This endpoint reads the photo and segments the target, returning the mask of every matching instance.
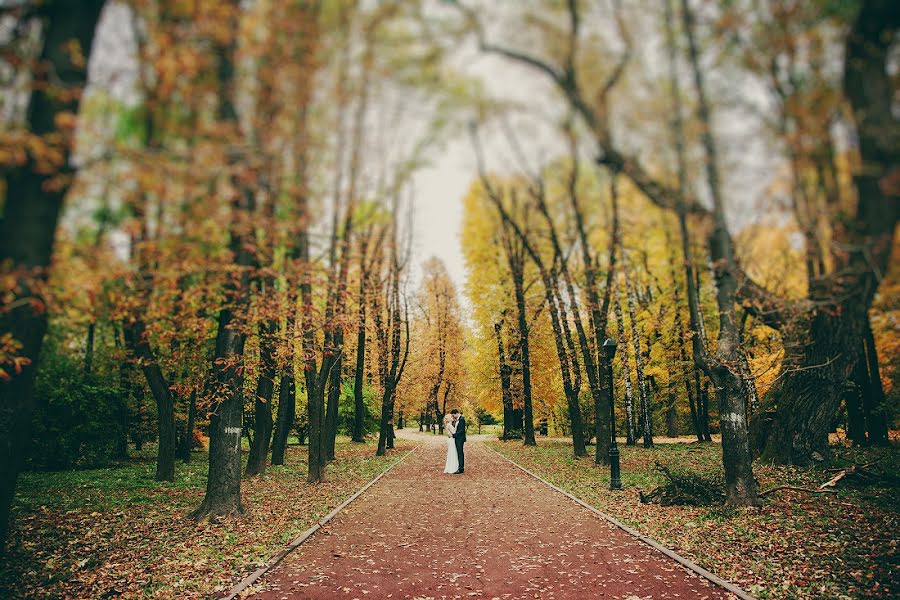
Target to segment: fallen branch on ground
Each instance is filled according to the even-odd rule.
[[[762,497],[775,492],[783,490],[789,490],[817,494],[833,494],[837,493],[837,490],[829,489],[812,489],[789,485],[780,485],[761,492],[757,495]]]
[[[836,487],[839,482],[849,477],[856,476],[875,478],[881,478],[889,480],[891,479],[882,475],[876,475],[868,472],[867,469],[878,463],[881,459],[869,463],[860,465],[855,464],[845,469],[842,469],[830,479],[822,484],[816,489],[805,488],[797,486],[785,485],[780,485],[759,493],[760,497],[782,490],[789,490],[815,494],[828,493],[837,493]]]
[[[840,480],[852,475],[869,475],[864,471],[879,462],[881,458],[877,460],[863,465],[854,464],[850,467],[839,472],[828,481],[819,486],[820,490],[830,487],[835,487]]]

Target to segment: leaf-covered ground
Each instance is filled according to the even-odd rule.
[[[179,464],[174,484],[153,481],[155,465],[151,454],[144,453],[126,465],[111,469],[22,474],[13,509],[14,517],[10,552],[0,567],[0,598],[195,598],[226,589],[261,564],[410,449],[412,444],[398,440],[397,448],[384,457],[375,457],[373,444],[359,445],[338,439],[337,460],[328,467],[326,484],[314,485],[306,483],[306,447],[290,446],[284,467],[269,467],[265,475],[241,482],[248,518],[215,524],[194,522],[185,516],[201,502],[205,488],[207,455],[197,451],[188,465]]]
[[[719,444],[659,444],[651,449],[621,446],[623,492],[609,492],[609,468],[593,464],[592,458],[573,460],[570,442],[540,440],[538,448],[528,448],[514,442],[488,442],[491,446],[515,462],[753,594],[760,598],[835,598],[900,597],[900,490],[889,485],[865,486],[851,482],[839,484],[837,494],[812,494],[794,491],[779,491],[767,497],[761,508],[731,509],[721,506],[663,506],[639,503],[639,489],[648,492],[664,480],[655,467],[656,461],[673,468],[710,474],[721,473],[721,450]],[[876,467],[896,477],[900,471],[900,452],[896,449],[853,450],[838,447],[830,464],[808,469],[756,465],[755,472],[762,490],[781,485],[815,488],[833,475],[832,469],[883,458]]]
[[[722,600],[733,596],[526,474],[474,439],[465,444],[466,473],[458,475],[443,474],[447,451],[446,439],[439,436],[417,436],[422,442],[412,454],[255,585],[248,595],[253,600],[330,600],[341,599],[448,600],[452,599],[557,600],[591,599]]]

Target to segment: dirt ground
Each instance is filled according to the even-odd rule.
[[[446,449],[443,439],[422,436],[419,448],[254,586],[256,600],[278,600],[300,598],[487,598],[510,599],[529,598],[566,599],[570,598],[681,599],[730,598],[730,594],[524,473],[478,442],[466,443],[466,474],[448,476],[442,473]]]

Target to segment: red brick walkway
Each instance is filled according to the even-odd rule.
[[[446,445],[439,438],[424,444],[267,575],[254,598],[272,600],[303,598],[497,598],[502,599],[535,598],[549,599],[580,598],[683,599],[728,598],[732,596],[531,477],[476,442],[466,444],[467,472],[462,475],[442,475]]]

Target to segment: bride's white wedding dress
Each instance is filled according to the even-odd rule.
[[[455,473],[459,468],[458,458],[455,441],[453,435],[456,431],[456,427],[450,422],[445,429],[447,436],[447,455],[444,473]]]

